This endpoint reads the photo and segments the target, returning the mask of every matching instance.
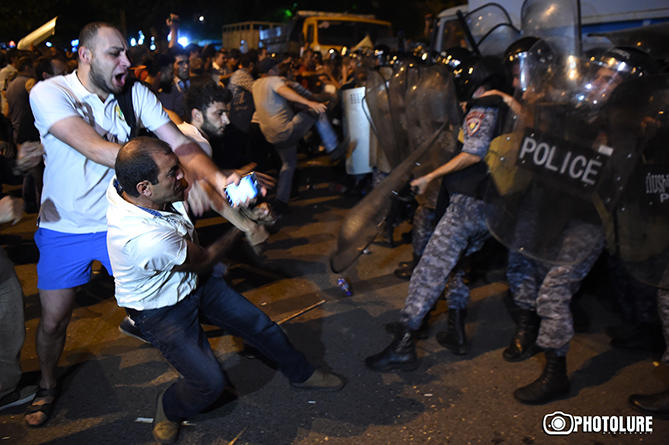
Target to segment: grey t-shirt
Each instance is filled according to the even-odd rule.
[[[291,127],[290,122],[294,115],[291,107],[287,100],[277,93],[278,89],[286,84],[280,76],[267,76],[259,79],[254,82],[252,90],[255,107],[256,110],[252,121],[259,123],[261,130],[267,141],[273,144],[284,141],[291,135]]]

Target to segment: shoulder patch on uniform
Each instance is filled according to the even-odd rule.
[[[479,130],[482,122],[485,117],[485,113],[478,111],[470,111],[466,117],[465,122],[465,128],[467,136],[470,137],[474,136]]]

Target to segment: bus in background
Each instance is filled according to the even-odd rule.
[[[283,24],[276,22],[250,21],[242,22],[224,25],[222,29],[222,35],[221,46],[224,48],[234,48],[239,49],[242,53],[246,53],[250,49],[258,49],[260,46],[260,33],[264,30],[270,30],[273,28],[281,26]]]
[[[310,48],[325,55],[331,48],[340,53],[343,47],[354,48],[364,40],[370,42],[369,46],[380,40],[386,41],[392,37],[392,28],[390,22],[376,19],[373,15],[312,11],[298,11],[295,18],[291,22],[279,27],[260,30],[261,46],[265,47],[271,52],[289,52],[298,53],[301,49]]]

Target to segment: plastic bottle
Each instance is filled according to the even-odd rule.
[[[341,277],[337,279],[337,285],[346,295],[347,296],[351,296],[354,294],[353,293],[349,284],[345,278]]]

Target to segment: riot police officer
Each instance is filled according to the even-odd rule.
[[[545,350],[546,362],[542,375],[531,383],[516,390],[513,396],[521,402],[532,404],[549,402],[570,392],[566,366],[566,356],[570,341],[574,334],[573,321],[569,306],[571,299],[603,250],[604,244],[604,234],[600,225],[584,214],[575,214],[570,216],[555,250],[564,258],[569,257],[569,261],[556,264],[531,258],[515,250],[511,250],[508,263],[507,277],[514,302],[518,308],[517,329],[508,347],[503,351],[504,360],[513,362],[525,360],[541,350]],[[647,55],[633,48],[616,48],[605,52],[593,61],[592,68],[583,84],[584,88],[574,94],[575,104],[571,110],[571,126],[584,125],[596,133],[591,139],[600,144],[607,141],[599,128],[604,124],[600,115],[602,108],[620,83],[633,76],[642,76],[647,73],[652,65]],[[579,130],[567,129],[566,132]]]
[[[369,368],[376,371],[387,371],[395,369],[412,370],[419,365],[415,349],[415,332],[448,283],[448,301],[449,309],[447,329],[437,334],[438,341],[456,354],[466,354],[468,350],[464,327],[469,291],[462,279],[465,271],[455,268],[461,257],[473,253],[480,249],[489,236],[485,221],[485,204],[482,197],[487,181],[487,169],[483,159],[492,140],[499,132],[499,124],[504,121],[505,106],[500,96],[480,97],[487,89],[508,90],[507,79],[500,61],[491,57],[485,57],[475,61],[470,67],[462,67],[468,75],[461,80],[458,86],[463,98],[472,100],[463,123],[464,141],[461,152],[445,164],[424,176],[414,179],[410,184],[421,192],[435,179],[448,175],[449,205],[436,227],[411,277],[408,296],[401,314],[401,329],[389,346],[379,353],[368,357],[365,361]]]

